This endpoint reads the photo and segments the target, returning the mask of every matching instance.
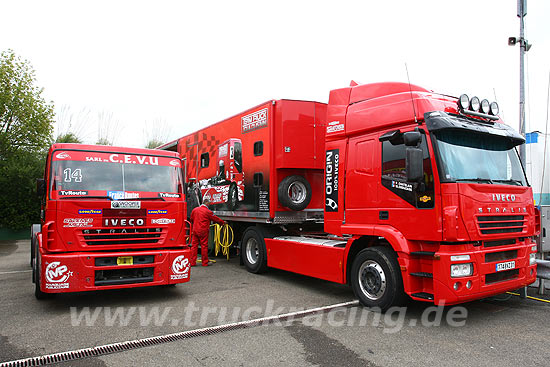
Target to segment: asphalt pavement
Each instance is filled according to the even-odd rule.
[[[39,301],[34,298],[29,261],[29,241],[0,242],[0,363],[21,359],[200,329],[207,331],[188,338],[122,352],[74,360],[57,364],[64,366],[134,366],[138,365],[191,366],[264,366],[281,365],[306,366],[406,366],[425,365],[450,366],[546,366],[550,364],[549,333],[550,304],[509,295],[473,302],[456,307],[437,308],[427,303],[411,302],[404,308],[395,308],[382,315],[355,305],[332,308],[323,313],[277,319],[259,326],[230,328],[212,332],[213,327],[282,314],[292,314],[320,307],[354,301],[354,295],[349,287],[273,269],[262,275],[249,274],[236,260],[219,259],[213,267],[192,267],[191,282],[172,287],[148,287],[120,290],[58,295],[52,299]]]

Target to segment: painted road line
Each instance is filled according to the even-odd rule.
[[[0,275],[12,274],[19,273],[25,273],[32,272],[32,270],[20,270],[18,271],[14,271],[0,272]]]
[[[360,303],[356,300],[347,302],[278,315],[233,323],[175,333],[152,337],[121,342],[94,347],[28,358],[0,363],[0,367],[6,367],[41,366],[54,363],[58,363],[90,357],[94,357],[157,345],[175,341],[216,334],[228,331],[250,328],[264,325],[268,325],[280,321],[287,321],[315,314],[322,313],[338,308],[356,306]]]

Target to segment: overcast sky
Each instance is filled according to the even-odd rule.
[[[115,1],[49,1],[1,0],[0,50],[11,49],[32,63],[37,75],[37,84],[44,89],[44,97],[54,102],[62,130],[66,130],[69,116],[73,117],[73,128],[87,142],[95,143],[99,128],[110,130],[117,145],[144,146],[148,138],[160,135],[170,141],[270,99],[288,98],[327,102],[330,90],[347,86],[352,79],[360,83],[388,81],[407,82],[406,63],[412,83],[434,91],[457,96],[463,93],[499,101],[503,119],[517,130],[519,117],[519,46],[507,46],[508,36],[519,36],[519,19],[516,14],[517,0],[344,1]],[[527,131],[545,130],[547,92],[550,69],[550,0],[527,0],[526,37],[533,47],[526,55]]]

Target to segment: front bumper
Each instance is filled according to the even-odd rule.
[[[190,249],[183,249],[135,251],[99,252],[85,252],[54,254],[40,254],[40,262],[41,274],[40,287],[43,292],[50,293],[76,292],[164,285],[188,282],[190,278]],[[133,265],[117,265],[117,259],[132,257]]]
[[[529,238],[515,245],[496,248],[476,247],[459,253],[451,246],[442,246],[436,254],[440,259],[434,261],[433,285],[434,289],[434,303],[451,305],[488,297],[526,286],[533,283],[536,279],[536,264],[530,265],[529,259],[534,244]],[[473,263],[473,275],[464,277],[450,278],[450,265],[459,263]],[[496,271],[496,264],[514,260],[515,265],[512,269],[501,271]],[[469,254],[471,259],[466,261],[451,261],[451,255]],[[512,258],[506,258],[490,261],[502,254],[518,254]],[[458,282],[458,289],[454,289],[454,284]],[[471,281],[470,289],[465,285]]]

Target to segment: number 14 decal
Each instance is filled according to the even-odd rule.
[[[64,175],[64,182],[70,182],[74,179],[75,182],[81,182],[82,178],[81,169],[74,169],[72,172],[71,168],[67,168],[63,171]]]

